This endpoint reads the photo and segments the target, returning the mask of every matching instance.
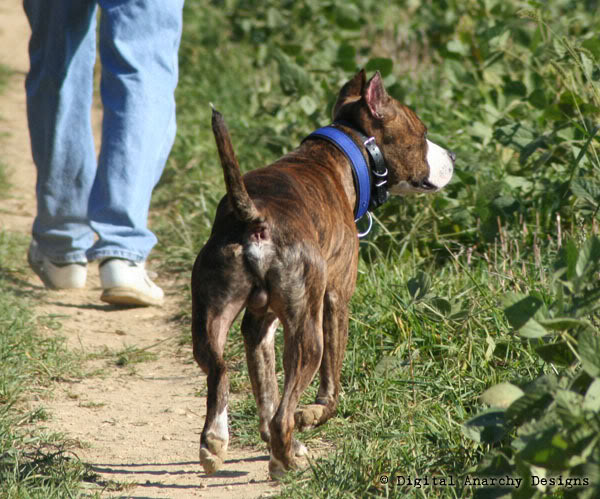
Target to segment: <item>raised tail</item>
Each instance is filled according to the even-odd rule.
[[[224,175],[228,197],[235,216],[242,222],[251,223],[263,222],[263,218],[250,197],[246,189],[225,122],[221,114],[213,108],[212,113],[212,127]]]

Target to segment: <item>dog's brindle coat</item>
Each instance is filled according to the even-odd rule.
[[[273,477],[295,466],[295,457],[305,452],[306,448],[291,436],[295,425],[301,429],[325,423],[335,413],[340,389],[340,375],[348,334],[348,304],[355,288],[359,247],[353,212],[356,195],[350,165],[344,154],[326,140],[309,140],[270,166],[249,172],[242,178],[224,122],[220,114],[213,112],[213,128],[227,186],[227,194],[219,204],[211,236],[200,252],[194,266],[192,278],[193,347],[195,359],[207,375],[207,415],[201,438],[200,459],[206,473],[214,473],[223,462],[228,444],[227,411],[229,385],[223,354],[228,329],[241,311],[245,308],[242,324],[249,374],[259,413],[261,438],[271,447],[269,469]],[[353,126],[341,128],[359,142],[353,127],[376,139],[389,170],[388,183],[390,194],[439,191],[451,178],[454,156],[426,139],[426,129],[414,112],[387,95],[378,72],[368,83],[362,70],[342,88],[333,111],[334,120],[341,120]],[[279,321],[284,327],[283,363],[285,374],[283,393],[280,398],[275,371],[274,334]],[[320,374],[320,385],[315,403],[297,410],[300,397],[318,370]]]

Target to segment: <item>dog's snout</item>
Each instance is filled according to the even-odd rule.
[[[448,151],[448,154],[453,164],[456,160],[456,154],[452,151]]]

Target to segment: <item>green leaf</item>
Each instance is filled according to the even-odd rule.
[[[583,408],[585,410],[591,411],[596,413],[600,412],[600,378],[596,378],[590,386],[587,391],[584,399]]]
[[[542,109],[542,110],[546,108],[548,104],[548,99],[544,90],[538,88],[533,91],[530,95],[528,99],[531,104],[538,109]]]
[[[542,135],[524,146],[519,157],[519,164],[524,165],[532,154],[539,148],[543,148],[546,142],[546,138]]]
[[[309,116],[311,115],[317,110],[318,106],[314,99],[308,95],[304,95],[299,99],[298,103],[306,115]]]
[[[581,52],[580,55],[583,71],[587,80],[591,83],[593,77],[592,77],[594,69],[594,62],[583,52]]]
[[[588,238],[580,249],[575,270],[578,277],[580,277],[596,268],[600,259],[600,241],[597,237],[593,236]]]
[[[529,441],[526,446],[519,454],[520,457],[531,464],[552,470],[563,470],[568,468],[569,460],[571,454],[567,440],[559,433],[557,433],[557,429],[554,428],[544,433],[541,437]]]
[[[353,31],[360,30],[363,24],[361,17],[361,13],[357,7],[357,6],[349,2],[336,2],[335,6],[334,15],[335,22],[340,28]]]
[[[542,305],[542,301],[532,295],[521,298],[523,295],[513,293],[509,293],[506,297],[505,303],[513,303],[504,309],[504,312],[510,324],[513,328],[518,330],[525,326],[533,317],[537,311]]]
[[[440,297],[435,297],[431,299],[430,304],[434,309],[438,311],[440,315],[447,317],[452,313],[452,305],[447,299]]]
[[[418,272],[417,276],[411,279],[407,282],[407,286],[409,293],[414,301],[422,299],[429,291],[431,287],[431,280],[429,276],[423,272]]]
[[[474,121],[472,125],[467,128],[468,133],[475,137],[481,138],[486,145],[490,141],[494,134],[494,131],[492,127],[479,121]]]
[[[486,390],[480,397],[480,401],[491,406],[501,408],[507,408],[517,399],[524,395],[524,392],[518,387],[508,382],[504,382],[493,386]]]
[[[355,71],[356,67],[356,50],[354,46],[347,43],[343,43],[338,49],[337,54],[337,64],[341,67],[346,71]]]
[[[578,339],[578,350],[584,370],[592,377],[600,377],[600,336],[596,330],[588,329],[582,331]]]
[[[494,443],[502,439],[506,432],[505,424],[504,412],[496,409],[492,409],[481,413],[471,419],[461,427],[465,436],[479,443]]]
[[[312,88],[312,83],[308,75],[304,69],[298,65],[288,56],[282,51],[278,49],[273,49],[273,56],[278,64],[280,83],[283,92],[288,95],[297,94],[304,94],[309,93]]]
[[[504,179],[508,186],[514,189],[518,189],[529,190],[535,185],[528,179],[526,177],[520,176],[506,175]]]
[[[457,39],[453,39],[447,43],[446,48],[449,52],[461,55],[461,56],[465,56],[469,55],[469,46]]]
[[[535,349],[538,354],[544,361],[566,367],[572,364],[577,359],[565,341],[561,341],[552,344],[548,344],[540,346]]]
[[[572,182],[570,187],[573,194],[579,199],[584,200],[595,206],[600,205],[600,184],[596,181],[594,179],[582,177],[577,177]]]
[[[527,393],[513,402],[506,410],[506,419],[511,425],[519,426],[525,422],[539,418],[544,411],[553,400],[553,396],[546,392],[538,393],[535,392],[531,393]]]
[[[539,323],[547,329],[559,331],[563,331],[571,329],[582,326],[586,328],[589,324],[585,321],[580,320],[566,317],[561,318],[557,318],[551,319],[539,320]]]
[[[379,71],[383,79],[392,73],[393,65],[393,60],[388,58],[372,58],[367,62],[366,67],[366,71]]]
[[[569,388],[574,391],[578,393],[585,393],[589,388],[594,380],[594,378],[590,377],[588,373],[584,370],[580,370],[570,384]]]
[[[595,36],[586,40],[582,43],[582,47],[588,50],[594,55],[597,60],[600,60],[600,38]]]
[[[576,244],[572,238],[568,238],[565,244],[564,251],[565,249],[565,262],[567,266],[567,278],[569,281],[575,279],[576,275],[575,271],[577,263],[578,253],[578,249]]]
[[[550,333],[534,319],[530,319],[518,330],[518,334],[524,338],[533,339],[540,338],[546,336]]]
[[[583,396],[571,390],[559,389],[555,395],[555,401],[557,405],[557,411],[562,417],[564,422],[571,421],[575,418],[579,418],[581,416],[581,412],[583,401]]]

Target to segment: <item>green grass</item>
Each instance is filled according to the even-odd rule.
[[[90,478],[88,468],[75,457],[76,445],[62,435],[43,431],[43,422],[47,417],[42,405],[33,410],[27,408],[33,397],[40,398],[47,396],[56,382],[81,375],[79,359],[67,351],[63,341],[58,337],[39,334],[42,327],[56,329],[60,325],[52,318],[36,319],[32,312],[33,298],[22,290],[23,270],[20,265],[27,241],[21,236],[0,233],[0,333],[0,496],[8,498],[20,498],[29,497],[40,498],[67,497],[75,495],[80,488],[82,480]]]

